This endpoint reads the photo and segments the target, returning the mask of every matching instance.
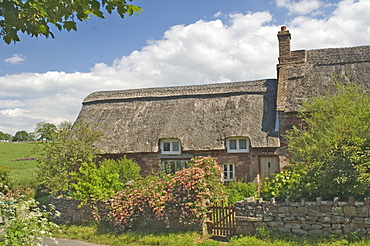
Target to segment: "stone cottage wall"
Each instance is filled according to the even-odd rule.
[[[268,229],[277,229],[283,232],[286,232],[303,235],[328,234],[348,234],[352,232],[360,232],[370,236],[370,199],[364,199],[364,201],[357,201],[350,199],[346,202],[341,202],[336,198],[332,201],[322,201],[321,198],[317,198],[316,201],[306,201],[303,199],[299,202],[291,202],[287,200],[284,202],[277,202],[273,199],[270,201],[265,201],[262,199],[255,200],[251,197],[236,203],[236,234],[254,234],[259,228],[264,227]]]

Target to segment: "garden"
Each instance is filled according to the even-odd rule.
[[[305,124],[293,127],[286,137],[289,144],[289,152],[290,164],[280,173],[274,175],[258,186],[241,181],[234,181],[225,186],[222,181],[222,170],[214,157],[198,157],[189,162],[186,169],[170,174],[160,172],[154,173],[144,178],[139,175],[140,166],[132,160],[125,158],[118,160],[99,160],[99,150],[95,144],[103,138],[102,132],[96,131],[88,124],[82,122],[72,128],[57,130],[51,141],[38,143],[0,143],[0,214],[1,220],[0,245],[41,245],[43,237],[59,237],[71,238],[110,245],[314,245],[368,245],[370,241],[357,232],[342,236],[299,236],[268,230],[261,228],[255,236],[237,236],[230,238],[217,238],[200,234],[197,229],[181,232],[171,227],[174,219],[178,225],[196,225],[205,220],[209,206],[220,201],[234,203],[249,196],[269,198],[297,200],[301,198],[313,199],[319,196],[325,199],[356,197],[362,199],[370,195],[370,126],[368,122],[370,115],[370,95],[363,93],[361,88],[351,84],[346,86],[338,83],[336,94],[328,96],[319,96],[303,104],[299,116],[304,120]],[[48,196],[68,196],[80,201],[80,205],[88,204],[93,207],[95,222],[87,225],[55,224],[53,218],[59,214],[47,202]],[[159,221],[168,226],[168,230],[159,231],[152,227],[141,227],[141,219],[150,213]],[[101,200],[109,204],[110,212],[102,215],[98,205]]]

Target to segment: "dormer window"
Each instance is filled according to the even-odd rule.
[[[181,145],[180,140],[176,139],[163,139],[160,141],[160,145],[161,153],[164,154],[181,154]]]
[[[249,139],[247,138],[239,137],[236,137],[232,138],[227,138],[226,143],[227,152],[230,153],[244,153],[249,152]]]

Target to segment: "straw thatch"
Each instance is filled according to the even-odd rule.
[[[363,86],[366,91],[370,92],[370,84],[369,80],[370,70],[370,46],[358,46],[360,47],[326,49],[303,51],[295,51],[291,54],[305,52],[304,57],[305,62],[300,65],[289,66],[289,77],[286,90],[285,112],[297,111],[304,100],[316,95],[326,93],[333,93],[335,77],[345,82],[355,82]]]
[[[78,117],[77,122],[81,120],[99,124],[108,139],[102,143],[106,153],[126,153],[157,152],[159,148],[159,139],[174,138],[181,141],[183,151],[194,150],[219,150],[224,149],[225,138],[232,136],[249,137],[252,147],[279,147],[279,140],[275,131],[276,115],[276,90],[277,84],[275,79],[256,81],[189,86],[170,87],[96,92],[91,94],[84,99],[82,109]]]

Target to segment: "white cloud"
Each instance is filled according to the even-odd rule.
[[[13,108],[15,109],[10,109],[0,110],[0,115],[11,118],[14,118],[24,116],[25,113],[30,112],[28,111],[23,109],[17,108]]]
[[[9,108],[20,107],[24,106],[24,103],[22,101],[18,100],[0,100],[0,109],[3,108]]]
[[[15,64],[19,64],[23,62],[24,60],[25,62],[26,57],[24,55],[20,54],[13,54],[12,57],[7,58],[4,60],[6,63]]]
[[[320,0],[301,0],[297,2],[298,1],[292,0],[276,0],[276,3],[278,7],[284,7],[288,9],[290,14],[294,14],[303,15],[309,14],[323,6],[323,2]]]
[[[80,109],[83,98],[93,91],[178,85],[252,80],[276,77],[276,66],[278,55],[276,35],[280,28],[274,21],[273,15],[267,11],[244,14],[231,14],[225,22],[220,19],[209,21],[201,20],[189,25],[178,25],[170,27],[164,34],[162,39],[148,42],[147,46],[128,55],[116,60],[110,65],[102,63],[98,63],[87,73],[78,72],[74,73],[56,72],[38,73],[26,73],[0,77],[0,110],[0,131],[14,133],[19,130],[32,131],[37,122],[44,121],[57,124],[65,120],[74,121]],[[338,47],[368,44],[370,16],[370,0],[344,0],[339,3],[327,19],[312,16],[298,16],[286,24],[292,35],[292,49],[312,49],[330,47]],[[281,1],[282,6],[288,6],[298,13],[298,5],[291,1]],[[319,11],[313,1],[307,1],[308,9]],[[304,4],[304,0],[296,3]]]

